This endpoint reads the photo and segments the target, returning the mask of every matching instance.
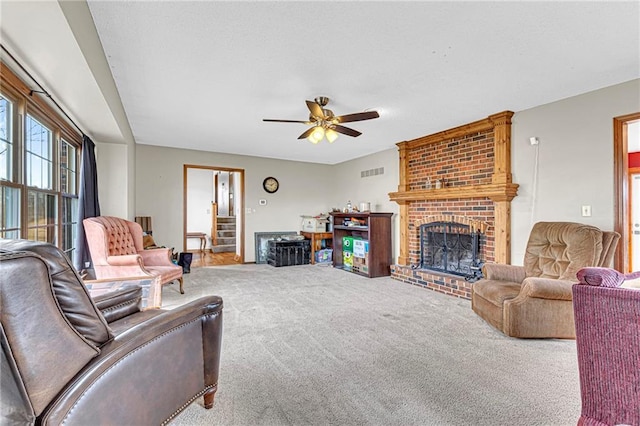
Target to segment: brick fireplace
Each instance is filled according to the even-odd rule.
[[[420,224],[436,221],[448,221],[468,224],[481,231],[480,261],[510,263],[510,203],[517,193],[518,184],[512,183],[510,156],[512,111],[504,111],[481,120],[441,132],[409,141],[398,143],[400,176],[398,191],[389,194],[391,200],[400,204],[400,252],[396,263],[391,266],[391,276],[401,281],[426,287],[444,293],[464,298],[471,298],[471,282],[463,277],[422,268],[421,260]]]

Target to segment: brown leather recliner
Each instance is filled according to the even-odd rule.
[[[106,294],[95,300],[91,299],[84,284],[65,255],[52,244],[20,240],[0,240],[0,263],[1,385],[0,424],[86,425],[91,424],[112,424],[125,425],[160,424],[173,418],[197,398],[203,395],[205,408],[211,408],[217,387],[222,333],[222,299],[216,296],[208,296],[171,310],[155,309],[140,311],[141,290],[137,286]]]
[[[577,271],[584,267],[594,266],[611,267],[616,246],[620,236],[617,232],[604,232],[593,226],[569,222],[540,222],[535,224],[531,232],[527,246],[523,266],[499,264],[485,264],[483,268],[484,278],[472,285],[472,309],[487,322],[508,336],[523,338],[575,338],[575,332],[571,288],[574,283]]]

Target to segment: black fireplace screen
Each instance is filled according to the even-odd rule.
[[[480,257],[480,246],[483,234],[467,225],[453,222],[432,222],[420,225],[420,263],[417,268],[447,273],[464,277],[467,281],[474,281],[482,277],[481,269],[482,263]]]

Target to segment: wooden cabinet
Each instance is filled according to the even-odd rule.
[[[370,277],[389,276],[392,255],[391,250],[391,219],[392,213],[362,212],[358,213],[331,213],[333,221],[333,267],[345,269],[344,260],[343,237],[351,237],[368,241],[368,250],[365,267],[351,268],[351,272]],[[363,260],[358,259],[361,265]]]

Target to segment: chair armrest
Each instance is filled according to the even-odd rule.
[[[132,255],[127,255],[107,256],[106,261],[108,266],[133,266],[137,265],[138,266],[143,267],[142,258],[139,254],[134,254]]]
[[[216,296],[208,296],[168,311],[132,327],[101,347],[101,353],[91,361],[63,390],[41,417],[43,425],[68,423],[73,424],[160,424],[176,415],[198,396],[217,388],[222,332],[222,299]]]
[[[488,263],[483,266],[483,272],[484,278],[492,280],[508,281],[512,282],[521,283],[526,277],[524,266],[511,265],[494,263]]]
[[[522,288],[518,297],[519,298],[523,296],[542,299],[561,300],[572,301],[572,287],[576,282],[569,280],[562,280],[546,278],[530,277],[523,280]]]
[[[101,265],[102,269],[102,274],[101,278],[121,278],[130,277],[153,276],[151,272],[145,268],[140,255],[136,254],[134,255],[108,256],[105,264]],[[109,267],[108,270],[104,267]]]
[[[136,285],[132,285],[127,287],[95,296],[93,299],[96,305],[101,312],[107,322],[110,323],[140,311],[142,298],[142,288]]]
[[[144,265],[149,266],[170,266],[174,265],[171,259],[171,249],[165,248],[157,248],[153,249],[149,249],[138,252],[142,258]]]

